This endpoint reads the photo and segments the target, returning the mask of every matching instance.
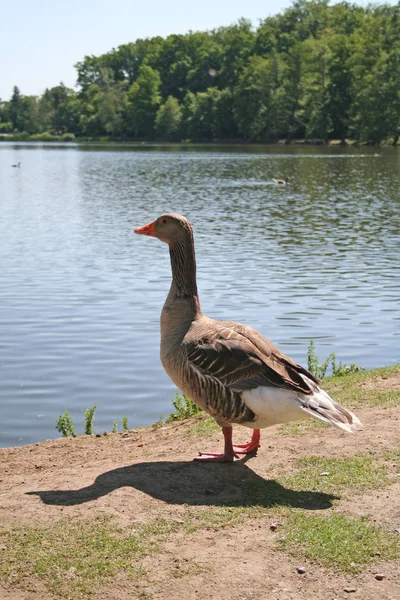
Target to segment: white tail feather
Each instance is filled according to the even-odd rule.
[[[307,413],[325,422],[349,433],[362,429],[362,425],[360,421],[353,412],[342,406],[332,399],[325,390],[324,390],[304,375],[300,375],[303,379],[310,387],[314,391],[311,396],[301,394],[303,402],[302,409]]]
[[[255,420],[242,424],[252,428],[265,428],[276,424],[299,420],[307,416],[314,417],[349,433],[362,429],[362,424],[354,413],[336,402],[322,389],[314,382],[305,376],[301,375],[312,391],[312,395],[272,386],[262,386],[249,390],[245,390],[242,394],[242,398],[246,404],[255,413]]]

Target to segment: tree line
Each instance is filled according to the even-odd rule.
[[[283,12],[265,19],[255,28],[245,18],[233,25],[209,31],[140,39],[120,46],[100,56],[87,56],[77,64],[77,92],[61,84],[44,92],[40,97],[23,95],[16,85],[9,101],[0,101],[0,132],[45,139],[49,136],[130,139],[288,141],[293,139],[346,140],[378,144],[384,141],[397,144],[400,128],[400,5],[372,5],[365,7],[344,2],[329,6],[328,0],[299,0]]]

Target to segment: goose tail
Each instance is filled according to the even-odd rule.
[[[311,389],[313,393],[309,396],[304,395],[302,408],[306,413],[327,423],[349,433],[352,433],[363,428],[362,424],[355,414],[332,399],[325,390],[322,389],[314,382],[305,375],[300,375]]]

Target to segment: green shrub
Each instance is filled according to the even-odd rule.
[[[78,437],[71,417],[69,413],[65,409],[64,414],[57,418],[56,430],[60,432],[63,437]]]
[[[175,409],[166,419],[164,423],[168,423],[194,417],[201,416],[204,412],[186,396],[183,394],[176,393],[175,398],[172,403]]]
[[[94,405],[90,408],[86,409],[85,414],[85,434],[88,435],[92,435],[95,433],[94,424],[94,413],[97,407],[96,403],[95,405]]]
[[[0,125],[0,133],[11,133],[13,129],[12,124],[11,122],[1,122]]]
[[[26,141],[30,139],[30,135],[28,132],[24,131],[23,132],[19,132],[14,134],[13,137],[13,141]]]
[[[67,142],[74,142],[76,139],[75,135],[72,133],[64,133],[61,138],[62,141]]]
[[[32,141],[59,141],[59,137],[54,135],[49,132],[41,132],[43,133],[34,134],[28,137]]]
[[[310,340],[307,355],[308,369],[313,375],[319,379],[323,379],[326,375],[330,365],[332,368],[332,375],[337,376],[345,375],[345,374],[358,372],[364,370],[363,368],[353,363],[347,365],[341,362],[337,363],[335,353],[330,353],[323,363],[320,364],[316,352],[314,340]]]

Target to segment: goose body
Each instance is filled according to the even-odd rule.
[[[322,389],[314,376],[283,353],[271,342],[253,328],[236,322],[210,319],[202,313],[197,290],[195,254],[192,227],[188,220],[180,215],[168,213],[134,232],[157,238],[169,244],[173,282],[161,313],[161,360],[164,368],[177,387],[200,407],[213,417],[222,428],[225,441],[224,453],[205,453],[195,460],[218,461],[232,461],[236,455],[255,451],[260,446],[260,429],[306,417],[315,417],[347,432],[352,432],[361,428],[361,423],[352,412],[338,404]],[[254,429],[250,443],[239,446],[232,445],[232,426],[233,422]]]
[[[289,180],[290,182],[290,177],[286,177],[288,178],[276,179],[278,178],[273,178],[274,183],[276,183],[278,185],[286,185],[286,182],[287,184]]]

